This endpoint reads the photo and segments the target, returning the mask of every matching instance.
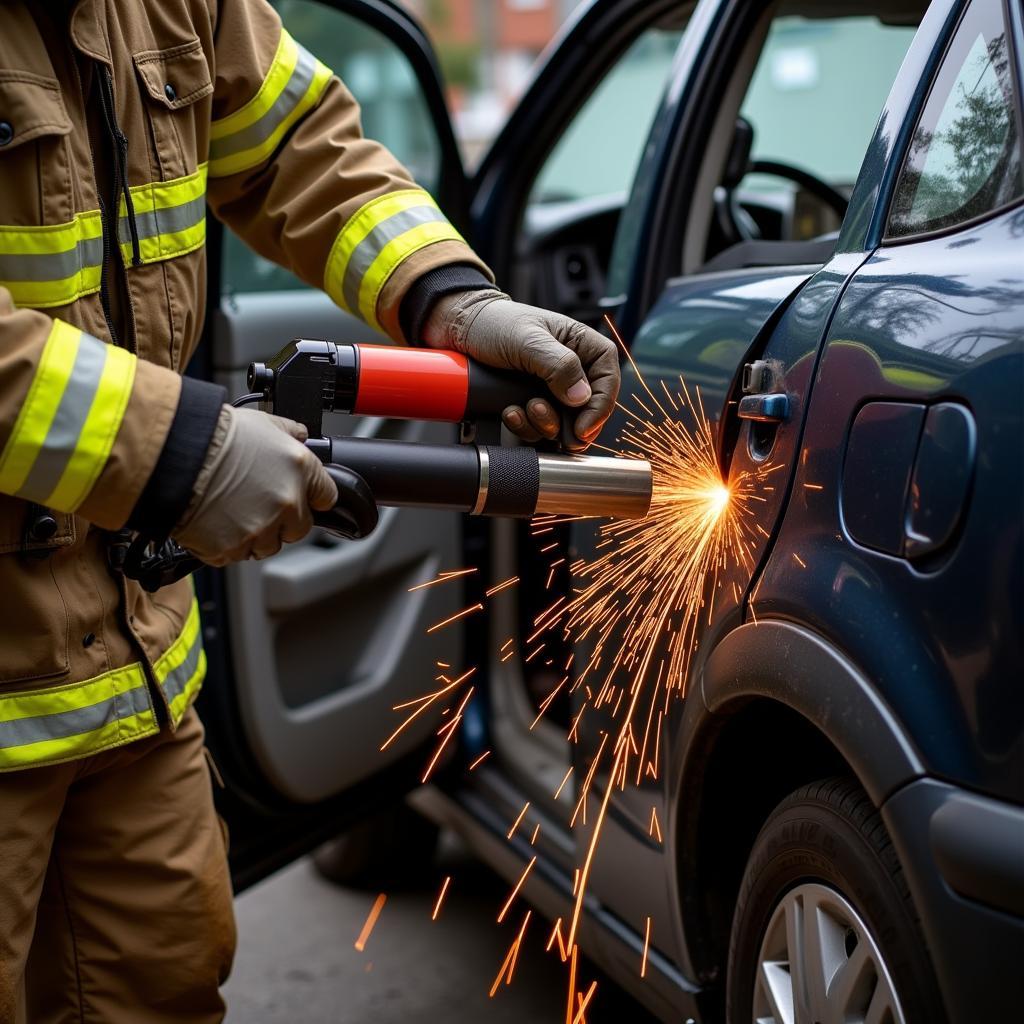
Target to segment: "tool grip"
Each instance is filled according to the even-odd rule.
[[[338,501],[332,509],[325,511],[312,511],[315,525],[345,539],[362,539],[369,535],[377,525],[379,516],[376,502],[369,486],[362,476],[347,466],[329,464],[324,467],[337,487]]]

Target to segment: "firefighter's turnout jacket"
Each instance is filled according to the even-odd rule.
[[[358,105],[340,80],[288,34],[266,0],[80,0],[76,3],[0,1],[0,727],[0,771],[73,760],[155,733],[165,720],[178,724],[206,673],[198,612],[188,580],[150,596],[110,568],[110,532],[126,526],[168,530],[185,510],[222,402],[222,388],[179,375],[197,344],[205,305],[207,207],[258,252],[326,291],[338,304],[402,341],[401,303],[424,277],[461,266],[478,279],[487,272],[435,204],[383,147],[361,136]]]

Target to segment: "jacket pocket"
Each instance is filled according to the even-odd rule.
[[[0,591],[3,595],[0,619],[0,689],[9,689],[5,684],[39,680],[51,681],[69,671],[68,642],[69,619],[61,591],[54,574],[54,553],[75,543],[76,533],[73,517],[55,513],[58,531],[46,542],[25,541],[26,520],[32,509],[28,503],[6,495],[0,495]]]
[[[63,223],[73,218],[67,138],[73,127],[56,79],[22,71],[0,69],[0,179],[4,183],[0,193],[0,281],[25,280],[33,271],[17,261],[17,246],[5,245],[5,239],[19,228]]]
[[[161,49],[133,53],[133,62],[142,87],[153,145],[163,181],[193,173],[204,160],[210,110],[209,98],[213,92],[210,69],[199,39],[195,37],[187,42]]]

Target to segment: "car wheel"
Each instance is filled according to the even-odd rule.
[[[328,880],[340,885],[363,888],[386,886],[393,887],[414,884],[431,876],[431,869],[439,835],[438,827],[402,802],[354,826],[349,830],[319,847],[313,854],[313,861],[319,873]]]
[[[856,781],[840,778],[820,781],[797,790],[776,808],[763,826],[748,860],[733,921],[727,981],[727,1019],[730,1024],[911,1024],[944,1021],[934,974],[898,858],[876,809]]]

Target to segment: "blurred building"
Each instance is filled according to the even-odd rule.
[[[454,113],[456,129],[467,155],[472,159],[497,132],[528,82],[534,62],[581,0],[406,0],[407,5],[425,25],[438,52],[445,78],[450,106]]]

